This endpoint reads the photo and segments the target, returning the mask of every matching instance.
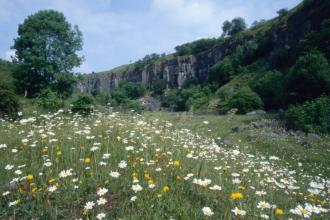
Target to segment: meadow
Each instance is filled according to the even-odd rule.
[[[232,132],[232,126],[246,127],[255,121],[266,120],[256,116],[199,116],[186,113],[137,113],[95,112],[88,116],[82,116],[61,110],[55,113],[42,114],[36,112],[30,115],[23,114],[20,120],[14,121],[0,120],[0,219],[173,219],[330,219],[330,174],[329,170],[330,142],[329,137],[325,136],[308,139],[308,144],[302,144],[292,137],[284,133],[275,137],[262,135],[270,128],[254,129],[246,129],[239,132]]]

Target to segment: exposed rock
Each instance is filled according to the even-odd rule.
[[[287,55],[284,59],[288,58],[288,63],[294,63],[298,44],[304,36],[312,31],[321,29],[322,20],[330,18],[329,10],[330,6],[329,0],[319,0],[313,2],[312,6],[303,8],[294,13],[281,25],[276,25],[266,32],[266,36],[260,40],[257,36],[260,33],[251,31],[251,33],[247,32],[240,37],[230,37],[220,44],[216,44],[212,49],[197,54],[181,56],[171,55],[156,61],[141,68],[133,65],[122,66],[119,71],[118,69],[98,74],[89,74],[83,75],[83,79],[77,83],[77,89],[81,92],[85,92],[92,93],[98,91],[108,91],[117,86],[119,82],[125,80],[131,82],[142,82],[152,87],[156,81],[162,80],[167,88],[180,88],[186,79],[191,78],[195,79],[200,84],[205,83],[208,79],[208,74],[211,67],[215,64],[220,61],[229,53],[233,52],[241,42],[254,41],[262,51],[263,56],[268,56],[275,50],[285,50]],[[254,113],[265,114],[261,110]]]
[[[225,114],[229,115],[233,115],[237,113],[238,111],[238,109],[236,108],[234,108],[230,110]]]
[[[256,110],[246,113],[246,115],[263,115],[267,113],[263,110]]]
[[[308,132],[307,137],[311,139],[316,139],[320,137],[318,134],[313,133],[309,133]]]
[[[276,133],[270,131],[268,132],[262,132],[262,135],[267,137],[274,138],[278,138],[280,135]]]
[[[143,106],[145,110],[150,111],[159,111],[161,108],[161,104],[157,99],[150,97],[143,97],[139,99],[138,98],[138,102]]]
[[[259,129],[264,127],[264,125],[260,122],[252,122],[250,125],[252,128]]]

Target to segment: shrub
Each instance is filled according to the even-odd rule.
[[[311,50],[304,54],[303,56],[299,57],[296,63],[293,67],[288,77],[287,82],[286,90],[289,95],[286,102],[295,104],[297,103],[301,103],[305,101],[314,99],[318,97],[323,94],[330,95],[330,70],[329,65],[327,60],[322,53],[316,50]]]
[[[127,82],[123,82],[119,85],[119,89],[123,89],[127,97],[131,99],[136,99],[145,95],[147,91],[147,86],[143,83],[137,83]]]
[[[12,92],[8,90],[1,90],[0,88],[0,117],[2,117],[7,116],[11,118],[15,118],[19,109],[19,105],[18,100],[13,92]]]
[[[183,89],[181,92],[181,94],[183,98],[184,101],[185,99],[185,110],[194,110],[199,109],[208,103],[208,100],[209,102],[211,92],[209,88],[207,87],[202,88],[201,86],[191,86],[191,87]]]
[[[209,76],[209,80],[210,82],[214,81],[220,83],[220,85],[222,85],[226,83],[230,80],[232,79],[235,74],[235,71],[230,58],[228,56],[216,64],[210,69]]]
[[[261,76],[256,79],[251,86],[252,87],[254,91],[258,93],[262,99],[267,109],[273,109],[277,108],[281,106],[280,99],[282,95],[282,88],[281,90],[283,74],[278,71],[274,70],[272,71],[268,71]]]
[[[301,105],[291,106],[289,108],[284,114],[284,119],[286,123],[288,128],[297,129],[307,132],[328,133],[330,132],[330,98],[327,96],[322,96],[312,101],[307,101]]]
[[[216,44],[217,40],[213,38],[214,39],[202,39],[189,43],[188,43],[181,45],[175,47],[176,54],[177,56],[181,56],[193,54],[197,54],[210,49]]]
[[[258,94],[254,92],[248,87],[243,87],[234,92],[233,94],[226,98],[221,101],[218,106],[219,112],[223,114],[234,108],[238,108],[238,113],[242,114],[246,113],[255,109],[259,109],[263,107],[263,103],[261,99],[258,95]]]
[[[12,118],[16,117],[18,112],[19,106],[18,100],[14,92],[15,88],[14,83],[14,81],[11,73],[13,69],[13,64],[9,62],[1,60],[0,61],[0,113],[0,117],[2,117],[6,115]]]
[[[180,90],[176,89],[171,89],[165,91],[162,101],[162,106],[165,107],[169,108],[173,111],[183,111],[186,109],[185,102],[186,101],[182,96]]]
[[[57,93],[49,89],[44,89],[46,90],[42,90],[36,99],[36,104],[44,108],[44,109],[53,110],[57,110],[63,107],[64,106],[64,102],[60,95]]]
[[[88,95],[84,94],[80,94],[76,99],[76,100],[71,103],[72,107],[72,109],[71,107],[72,112],[81,114],[86,115],[91,113],[94,109],[94,101],[92,97]]]
[[[128,100],[125,100],[124,104],[123,102],[121,106],[125,109],[131,109],[138,113],[141,113],[142,112],[144,108],[138,101],[134,100],[126,99]]]
[[[100,92],[96,94],[95,97],[95,98],[98,103],[99,104],[103,106],[107,105],[108,103],[113,104],[114,100],[112,98],[110,93],[102,92]]]

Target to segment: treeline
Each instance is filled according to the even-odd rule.
[[[181,88],[168,88],[165,82],[161,79],[156,80],[149,86],[142,83],[121,82],[118,87],[107,93],[95,90],[91,95],[73,93],[74,84],[78,77],[71,71],[85,59],[76,54],[82,47],[82,35],[78,28],[68,23],[62,13],[50,10],[41,11],[28,17],[18,28],[18,36],[14,41],[13,48],[17,51],[13,62],[0,61],[0,76],[2,80],[0,84],[0,116],[16,117],[19,110],[19,97],[25,96],[30,99],[33,105],[49,110],[55,110],[65,107],[69,108],[73,111],[86,114],[92,111],[95,106],[109,106],[121,109],[133,109],[141,112],[143,108],[137,99],[146,96],[151,96],[159,100],[163,108],[173,111],[192,111],[226,113],[235,108],[240,115],[258,109],[263,109],[277,113],[286,123],[289,128],[298,129],[308,132],[316,132],[323,133],[330,132],[330,67],[329,63],[330,55],[330,19],[323,21],[320,28],[306,34],[299,42],[293,52],[287,47],[274,47],[271,36],[276,28],[287,23],[291,14],[296,12],[283,9],[278,11],[279,17],[268,21],[261,20],[253,23],[249,30],[243,18],[235,18],[230,21],[225,21],[222,26],[222,36],[216,39],[203,39],[175,47],[176,52],[172,56],[194,55],[208,52],[217,47],[221,47],[222,57],[216,64],[211,67],[208,76],[208,81],[203,84],[198,83],[195,79],[187,79]],[[132,64],[134,71],[141,71],[148,66],[163,59],[169,59],[166,55],[151,54]],[[295,10],[301,10],[305,7],[313,7],[314,1],[304,1],[303,5]]]

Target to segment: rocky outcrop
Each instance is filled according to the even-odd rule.
[[[242,45],[245,52],[247,50],[245,43],[252,40],[257,46],[255,53],[256,54],[250,62],[254,62],[257,58],[271,56],[280,49],[284,62],[294,62],[296,50],[299,40],[312,30],[317,30],[321,29],[322,20],[330,18],[330,0],[316,0],[302,3],[293,10],[288,17],[282,17],[274,19],[266,23],[258,29],[252,29],[233,37],[227,38],[223,42],[216,45],[210,50],[198,54],[182,56],[175,56],[171,55],[155,61],[151,64],[147,65],[142,68],[135,68],[133,63],[126,70],[116,71],[110,71],[106,73],[98,74],[88,74],[83,76],[83,79],[78,82],[77,89],[82,92],[92,93],[98,91],[109,91],[117,86],[120,81],[139,82],[145,83],[152,87],[158,81],[162,81],[167,88],[181,88],[186,79],[193,78],[199,83],[203,83],[208,80],[208,74],[211,67],[225,56],[232,53],[238,45]]]

